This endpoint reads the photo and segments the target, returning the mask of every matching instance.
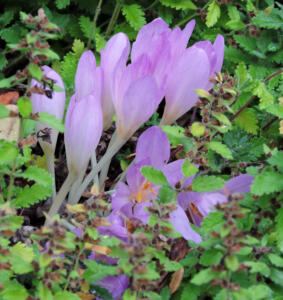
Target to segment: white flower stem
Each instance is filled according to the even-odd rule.
[[[83,169],[80,173],[78,177],[77,178],[74,183],[73,183],[68,196],[68,203],[72,198],[73,197],[74,197],[77,191],[77,190],[81,184],[83,180],[86,170],[87,169]]]
[[[76,174],[72,172],[70,173],[69,173],[66,179],[55,198],[53,200],[52,205],[48,213],[49,218],[53,218],[58,212],[62,204],[72,185],[76,178]],[[47,218],[46,223],[48,223],[48,219]]]
[[[99,180],[99,186],[102,187],[104,183],[107,176],[111,161],[110,159],[107,164],[105,164],[104,168],[101,170]],[[117,136],[117,131],[115,131],[112,136],[108,146],[110,149],[115,142],[115,140]]]
[[[52,151],[53,152],[46,151],[45,153],[46,159],[46,163],[47,171],[51,174],[53,181],[53,191],[52,198],[53,200],[56,196],[56,191],[55,174],[54,157],[54,152]]]
[[[118,134],[117,137],[114,142],[112,146],[108,148],[105,154],[99,162],[98,161],[97,167],[90,172],[83,182],[75,196],[71,200],[70,204],[74,205],[74,204],[78,203],[79,200],[81,196],[87,187],[95,177],[107,164],[126,142],[128,140],[126,139],[122,139]]]
[[[91,160],[92,169],[95,169],[97,166],[97,164],[96,151],[95,151],[92,153]],[[99,184],[99,178],[97,173],[94,178],[94,184],[98,185],[97,186],[98,188]]]

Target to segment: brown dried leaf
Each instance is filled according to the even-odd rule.
[[[171,280],[170,285],[169,283],[170,294],[172,294],[177,290],[181,283],[183,278],[184,273],[184,269],[182,266],[182,268],[174,273]]]

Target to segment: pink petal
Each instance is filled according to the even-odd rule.
[[[220,72],[222,67],[224,56],[224,47],[225,49],[224,37],[222,35],[218,34],[214,42],[213,46],[216,53],[217,58],[217,62],[215,68],[215,72]]]

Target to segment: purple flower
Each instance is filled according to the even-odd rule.
[[[125,275],[121,275],[113,276],[109,275],[99,281],[96,281],[95,284],[100,286],[106,289],[111,293],[114,300],[119,299],[121,299],[122,296],[126,289],[127,289],[129,284],[129,280],[127,276]]]
[[[101,98],[102,80],[101,69],[96,67],[96,62],[94,54],[91,50],[86,50],[81,56],[78,65],[75,77],[75,89],[76,101],[79,101],[89,94],[94,94],[96,98],[100,100]]]
[[[62,80],[60,76],[53,70],[47,66],[42,66],[43,75],[54,81],[56,85],[64,90],[59,92],[52,91],[52,98],[49,98],[45,95],[34,93],[32,94],[31,98],[33,113],[43,112],[47,112],[50,114],[54,115],[57,119],[61,120],[63,119],[65,104],[65,94],[64,85]],[[55,150],[58,135],[58,131],[51,128],[51,140],[51,144],[40,140],[40,144],[44,151],[45,152],[54,152]],[[42,130],[45,128],[50,128],[50,127],[44,124],[37,122],[36,127],[37,125],[37,131]],[[34,79],[32,79],[31,83],[31,87],[37,86],[43,88],[42,84],[41,84]]]
[[[111,125],[114,112],[114,108],[112,96],[112,89],[114,77],[115,70],[125,68],[129,53],[130,49],[130,44],[127,36],[123,33],[118,33],[111,38],[107,43],[105,47],[101,52],[101,66],[103,77],[102,97],[102,101],[103,119],[104,129],[106,129]]]
[[[81,170],[85,170],[86,167],[92,153],[96,149],[102,133],[102,113],[100,101],[94,95],[90,94],[77,101],[75,95],[72,97],[67,110],[65,125],[66,129],[65,136],[65,144],[68,168],[70,172],[74,172],[79,174]]]
[[[116,69],[115,80],[113,88],[113,100],[117,118],[116,123],[118,135],[124,140],[126,140],[145,122],[149,119],[157,108],[162,98],[162,95],[153,76],[150,71],[151,65],[149,58],[145,55],[142,55],[133,63],[122,69]]]

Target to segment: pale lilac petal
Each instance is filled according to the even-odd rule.
[[[167,180],[171,186],[175,187],[176,183],[181,182],[183,178],[182,169],[183,164],[185,160],[184,159],[180,159],[180,160],[175,161],[166,165],[162,168],[162,170],[167,179]]]
[[[165,96],[166,104],[162,120],[162,124],[171,124],[189,110],[198,100],[198,96],[194,89],[204,89],[209,79],[210,71],[210,63],[206,53],[204,50],[196,47],[192,47],[187,49],[178,61],[167,79],[167,87]]]
[[[250,188],[252,183],[254,179],[254,177],[253,177],[248,174],[242,174],[227,181],[224,187],[224,191],[229,193],[230,194],[241,193],[245,193],[250,192]]]
[[[108,128],[111,124],[114,113],[114,108],[112,95],[112,91],[114,76],[114,72],[119,73],[119,71],[124,69],[128,58],[130,49],[130,45],[128,37],[123,33],[118,33],[111,38],[107,43],[105,47],[101,52],[101,65],[103,76],[102,102],[102,104],[104,129]]]
[[[195,202],[196,205],[198,209],[203,216],[207,216],[212,209],[218,204],[220,204],[224,203],[228,201],[227,197],[223,192],[219,191],[214,191],[216,192],[211,192],[203,193],[201,194],[201,198],[200,200]]]
[[[82,237],[83,231],[84,230],[78,227],[77,227],[73,229],[72,228],[72,232],[78,236],[78,237]]]
[[[54,84],[58,86],[64,90],[59,92],[52,91],[52,98],[49,98],[45,95],[38,94],[34,93],[31,96],[31,100],[33,113],[46,112],[55,116],[57,119],[62,120],[64,115],[65,103],[66,98],[65,95],[65,91],[63,82],[60,76],[54,70],[47,66],[42,67],[43,72],[42,72],[45,76],[54,81]],[[47,150],[47,148],[54,152],[55,150],[58,134],[58,131],[45,124],[37,122],[36,127],[37,127],[37,131],[42,130],[45,128],[51,128],[51,144],[46,142],[40,141],[42,148]],[[31,81],[31,87],[39,86],[39,88],[43,88],[42,84],[33,79]]]
[[[117,187],[114,193],[111,198],[111,204],[112,210],[118,210],[120,209],[129,202],[129,199],[131,195],[128,185],[122,182],[120,182]]]
[[[133,217],[139,220],[144,224],[147,224],[149,220],[150,216],[150,214],[147,210],[146,212],[146,207],[150,207],[152,204],[149,202],[143,202],[136,204],[133,208]]]
[[[99,100],[101,97],[101,89],[102,81],[101,70],[98,68],[96,68],[96,62],[94,54],[91,50],[86,50],[81,56],[78,65],[75,77],[75,87],[76,101],[80,101],[84,97],[91,93],[93,93]]]
[[[150,160],[150,165],[156,168],[160,168],[167,163],[170,157],[170,146],[168,138],[166,134],[157,126],[152,126],[142,133],[139,138],[137,143],[136,150],[136,155],[135,162],[138,163],[142,161],[147,158],[151,159]]]
[[[124,292],[128,287],[129,283],[129,280],[127,276],[126,275],[122,275],[112,276],[108,275],[103,279],[99,281],[96,281],[95,284],[100,286],[106,289],[111,293],[114,300],[117,300],[121,298]]]
[[[129,188],[130,194],[132,195],[136,194],[141,187],[145,182],[146,181],[144,177],[142,175],[140,169],[143,165],[144,167],[144,161],[143,161],[139,163],[136,163],[130,166],[127,171],[126,178]],[[150,161],[148,160],[147,160],[148,162]]]
[[[182,209],[178,204],[176,209],[170,213],[170,216],[169,220],[172,224],[176,232],[180,233],[183,237],[184,239],[193,241],[196,243],[200,243],[202,240],[200,235],[194,231],[191,227],[188,219],[183,209]]]
[[[118,133],[122,138],[127,139],[145,122],[150,118],[157,108],[162,99],[159,89],[152,75],[147,75],[133,82],[129,87],[124,95],[120,100],[118,107],[116,104],[117,122],[116,121]]]
[[[85,168],[89,160],[92,153],[96,148],[100,139],[102,132],[102,113],[100,101],[93,95],[90,94],[77,103],[73,100],[68,108],[69,112],[66,116],[66,120],[65,125],[66,129],[65,136],[65,142],[67,161],[69,171],[79,172]]]
[[[217,58],[217,62],[215,68],[215,72],[220,72],[222,67],[224,56],[224,47],[225,49],[224,37],[220,34],[218,34],[214,42],[213,46],[216,53]]]

